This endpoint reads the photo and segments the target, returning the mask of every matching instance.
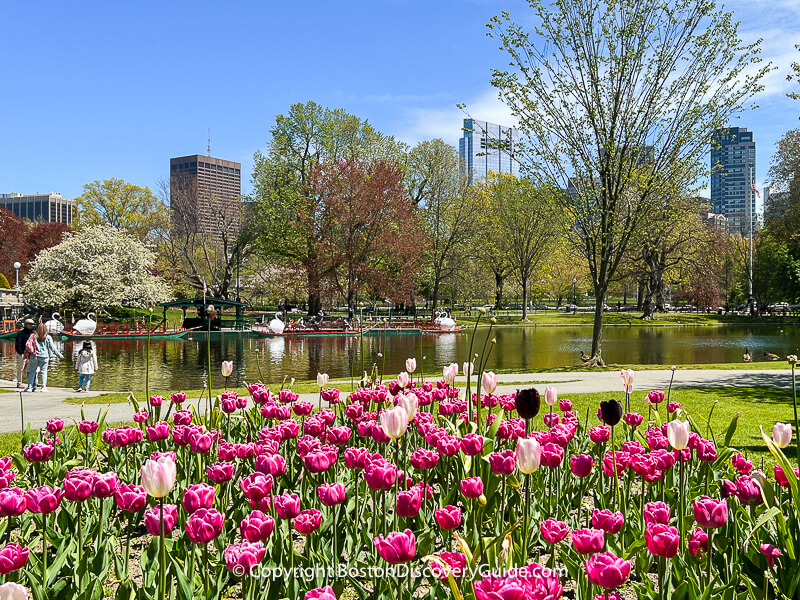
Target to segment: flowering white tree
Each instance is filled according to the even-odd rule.
[[[156,261],[156,254],[133,235],[108,225],[96,225],[82,230],[78,233],[67,237],[60,244],[42,251],[33,262],[23,289],[26,299],[50,306],[71,306],[87,309],[128,306],[143,307],[169,300],[172,295],[167,283],[154,273],[153,266]]]

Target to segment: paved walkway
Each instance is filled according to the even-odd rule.
[[[591,392],[618,392],[623,389],[618,371],[591,372],[587,371],[559,373],[498,374],[498,394],[512,393],[525,385],[538,386],[542,392],[545,385],[557,386],[560,397],[567,397],[571,394]],[[789,370],[708,370],[676,370],[673,387],[766,387],[791,388],[791,375]],[[26,422],[30,422],[32,428],[43,428],[50,418],[59,417],[69,423],[70,419],[80,420],[81,405],[63,403],[67,397],[79,396],[71,389],[51,388],[48,393],[23,393],[23,400]],[[0,393],[0,433],[19,431],[21,425],[19,393]],[[132,421],[133,405],[126,403],[84,405],[87,419],[96,419],[99,412],[108,409],[107,422]],[[635,376],[635,388],[639,390],[664,389],[669,385],[670,371],[636,371]],[[0,389],[16,391],[13,382],[0,379]],[[301,394],[300,400],[317,403],[319,394]],[[83,394],[87,397],[96,396],[105,392],[96,390]],[[465,385],[465,379],[461,377],[456,380],[456,384]],[[187,404],[198,403],[199,399],[187,399]],[[525,382],[521,386],[515,382]]]

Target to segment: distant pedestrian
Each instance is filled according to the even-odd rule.
[[[79,376],[77,392],[89,391],[92,375],[97,371],[98,367],[96,352],[91,341],[85,340],[77,358],[76,365],[76,370]]]
[[[37,369],[41,370],[42,392],[47,393],[47,377],[50,358],[55,357],[63,359],[63,355],[57,349],[48,333],[47,328],[44,323],[40,323],[35,332],[30,338],[26,346],[26,352],[29,356],[28,384],[24,391],[35,391],[37,386],[36,375]]]
[[[15,349],[17,356],[16,368],[17,388],[23,388],[22,377],[23,372],[27,370],[28,364],[28,360],[25,356],[25,347],[34,329],[35,322],[30,318],[24,320],[23,327],[17,333],[15,340]]]

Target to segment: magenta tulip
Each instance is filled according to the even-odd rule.
[[[29,555],[29,548],[20,546],[19,544],[12,542],[0,549],[0,575],[6,575],[22,568],[26,565]]]
[[[662,502],[658,501],[645,504],[643,513],[645,524],[669,524],[671,514],[671,510],[669,506]]]
[[[25,492],[27,510],[33,513],[48,514],[54,511],[60,504],[64,493],[61,488],[44,485],[36,488],[31,488]]]
[[[212,508],[215,498],[215,488],[205,483],[199,483],[189,486],[184,492],[182,502],[184,510],[187,514],[192,514],[198,510],[203,508],[208,509]]]
[[[461,451],[466,455],[472,456],[477,455],[482,453],[484,444],[484,440],[482,436],[475,434],[465,434],[460,440]]]
[[[273,500],[278,517],[285,520],[292,519],[299,515],[301,510],[301,505],[299,497],[297,494],[290,494],[287,492],[280,496],[275,496]]]
[[[223,528],[225,516],[214,509],[207,509],[201,508],[189,516],[184,526],[188,537],[194,544],[206,544],[221,534]]]
[[[422,499],[421,489],[415,486],[408,490],[402,490],[397,493],[397,499],[396,512],[399,517],[408,518],[416,517],[421,507]]]
[[[258,510],[255,510],[245,517],[240,524],[241,537],[251,542],[266,542],[274,530],[275,522],[273,518]]]
[[[483,480],[479,477],[473,477],[462,480],[460,484],[461,491],[465,498],[474,499],[480,497],[483,493],[484,489]]]
[[[780,550],[772,544],[765,543],[760,545],[760,550],[765,557],[767,561],[770,568],[775,568],[775,558],[780,557],[782,554]]]
[[[84,420],[78,423],[78,429],[81,434],[87,435],[95,432],[99,425],[97,422]]]
[[[345,501],[345,486],[341,483],[336,483],[330,484],[324,483],[318,487],[317,491],[321,503],[326,506],[335,506]]]
[[[322,515],[320,511],[316,509],[307,509],[299,513],[293,520],[293,524],[296,530],[302,535],[309,535],[318,529],[322,522]]]
[[[224,556],[227,569],[232,573],[252,575],[253,568],[261,562],[266,553],[266,549],[263,544],[259,542],[251,543],[246,541],[238,544],[228,545],[224,552]]]
[[[543,521],[540,527],[543,538],[550,544],[556,544],[564,540],[570,532],[569,526],[565,522],[559,521],[553,518],[546,519],[548,520]]]
[[[578,454],[571,457],[571,470],[574,475],[581,478],[584,478],[591,474],[594,463],[593,457],[585,454]]]
[[[0,518],[18,516],[24,513],[27,509],[27,502],[25,493],[22,489],[16,488],[7,488],[0,491]]]
[[[309,591],[304,595],[304,600],[337,600],[334,590],[331,586],[326,586],[322,588],[316,588]]]
[[[143,486],[128,484],[120,484],[115,491],[115,497],[117,505],[121,510],[132,513],[136,513],[140,511],[145,507],[147,500],[147,494]]]
[[[702,557],[704,553],[708,550],[709,540],[709,536],[701,529],[696,528],[691,531],[688,543],[688,549],[690,556],[698,559]]]
[[[613,535],[619,533],[624,523],[624,518],[621,512],[613,512],[607,509],[602,510],[595,510],[592,515],[592,526],[596,529],[601,529],[607,534]]]
[[[59,432],[63,429],[64,425],[64,421],[58,418],[54,418],[49,420],[45,427],[50,434],[54,434]]]
[[[390,564],[399,564],[410,562],[414,557],[416,553],[416,540],[412,531],[407,529],[403,532],[391,532],[385,537],[379,534],[373,541],[378,553],[384,560]]]
[[[435,510],[434,517],[439,527],[445,530],[451,530],[460,526],[462,520],[461,509],[451,505],[446,506]]]
[[[695,500],[693,506],[694,517],[698,525],[707,529],[716,529],[721,527],[726,523],[728,515],[728,506],[726,500],[717,500],[704,496]]]
[[[240,481],[240,486],[244,495],[247,499],[252,500],[257,502],[266,497],[270,494],[273,486],[273,479],[271,475],[265,475],[261,473],[252,473]]]
[[[161,521],[161,506],[156,506],[146,510],[144,514],[144,520],[146,528],[151,535],[156,536],[160,535]],[[164,532],[165,536],[170,534],[177,520],[177,506],[172,504],[164,504],[163,509],[164,517],[163,522]]]
[[[581,529],[572,531],[571,536],[571,540],[577,552],[584,555],[600,552],[603,548],[605,543],[605,532],[600,529]]]
[[[632,565],[630,561],[619,558],[610,552],[591,555],[585,564],[585,569],[589,580],[593,585],[597,585],[605,589],[610,590],[618,587],[625,583],[630,575]]]
[[[500,452],[494,452],[489,454],[488,458],[491,470],[494,474],[504,476],[510,475],[514,472],[516,465],[516,459],[514,451],[508,449]]]
[[[668,558],[672,558],[677,554],[680,542],[680,537],[677,529],[668,525],[659,523],[648,524],[645,531],[645,540],[649,552],[655,556]]]
[[[36,442],[23,448],[23,455],[26,461],[33,463],[40,463],[45,462],[50,459],[54,450],[53,446],[42,442]]]

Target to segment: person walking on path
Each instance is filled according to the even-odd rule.
[[[77,392],[89,391],[92,375],[97,371],[98,367],[96,352],[91,341],[87,340],[83,342],[82,348],[78,355],[76,365],[76,369],[79,375]]]
[[[26,354],[30,354],[30,359],[28,375],[28,384],[24,391],[35,391],[36,387],[36,376],[37,368],[41,370],[42,392],[48,393],[47,384],[47,378],[49,362],[51,357],[57,357],[63,360],[63,356],[57,349],[48,333],[47,328],[43,323],[40,323],[35,334],[31,335],[30,339],[26,347]]]
[[[17,388],[23,388],[22,378],[23,372],[27,370],[28,362],[25,356],[25,347],[33,331],[35,323],[32,319],[25,319],[23,326],[17,333],[15,341],[15,349],[17,356],[16,371]]]

